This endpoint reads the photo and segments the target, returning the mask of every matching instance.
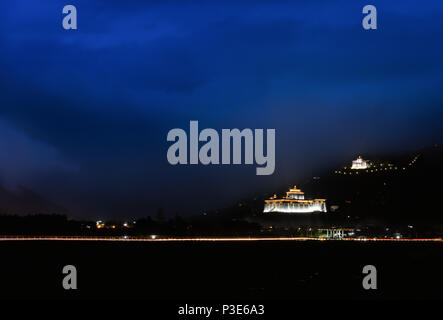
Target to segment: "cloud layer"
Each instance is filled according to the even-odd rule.
[[[162,207],[168,207],[170,213],[199,210],[230,204],[237,199],[255,192],[271,191],[278,186],[294,183],[309,172],[348,160],[356,154],[410,150],[441,141],[443,66],[441,59],[443,55],[443,4],[439,1],[428,1],[425,6],[413,1],[375,1],[379,15],[378,31],[366,32],[361,27],[363,1],[297,1],[196,1],[185,4],[181,1],[76,1],[79,29],[71,32],[61,29],[63,1],[18,1],[0,4],[0,139],[1,180],[10,185],[25,183],[58,199],[81,215],[147,215]],[[171,167],[166,160],[166,135],[169,129],[180,127],[186,129],[190,120],[199,120],[202,127],[223,128],[275,128],[277,133],[277,154],[276,173],[270,177],[255,178],[253,167]]]

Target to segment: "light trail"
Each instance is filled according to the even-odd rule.
[[[211,237],[165,238],[137,237],[97,237],[75,236],[0,236],[0,241],[91,241],[114,242],[235,242],[258,241],[345,241],[368,242],[443,242],[443,238],[428,238],[406,239],[393,239],[371,238],[358,239],[358,238],[331,239],[302,237]]]

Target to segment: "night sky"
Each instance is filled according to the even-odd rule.
[[[167,215],[195,213],[232,204],[238,199],[296,184],[304,177],[350,160],[358,155],[411,151],[440,142],[443,135],[443,2],[398,0],[376,1],[171,1],[29,1],[16,0],[0,2],[0,184],[13,191],[20,184],[69,209],[71,216],[96,218],[146,216],[163,207]],[[276,128],[276,170],[272,176],[255,176],[256,165],[226,166],[170,166],[166,159],[168,131],[173,128],[189,129],[189,120],[198,120],[200,128],[265,128]],[[369,31],[362,29],[362,7],[367,4],[376,5],[378,12],[378,29]],[[63,30],[62,25],[62,7],[68,4],[76,5],[78,12],[78,30]]]

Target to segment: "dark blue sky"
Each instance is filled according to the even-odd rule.
[[[443,1],[382,1],[130,1],[16,1],[0,2],[0,183],[9,188],[24,185],[69,208],[73,216],[103,217],[148,215],[163,207],[171,214],[227,205],[256,192],[272,192],[275,188],[298,183],[297,179],[360,154],[406,151],[441,142],[443,113]],[[276,128],[276,170],[273,176],[255,176],[255,166],[170,166],[166,160],[167,132],[173,128],[188,128],[190,120],[198,120],[201,128]],[[362,9],[365,4],[377,5],[378,13],[378,30],[366,31],[361,27]],[[78,9],[78,30],[65,31],[62,27],[62,7],[73,3]]]

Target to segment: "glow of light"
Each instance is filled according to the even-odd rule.
[[[305,237],[216,237],[198,238],[200,237],[192,238],[157,238],[153,239],[152,236],[148,238],[144,237],[128,237],[126,240],[121,237],[103,237],[65,236],[0,236],[0,241],[112,241],[110,242],[119,241],[157,242],[218,242],[235,241],[233,242],[252,241],[325,241],[321,238]],[[403,238],[393,239],[381,239],[365,238],[361,239],[357,238],[344,238],[340,240],[327,240],[330,241],[372,241],[417,242],[443,242],[443,238],[421,238],[407,239]]]

